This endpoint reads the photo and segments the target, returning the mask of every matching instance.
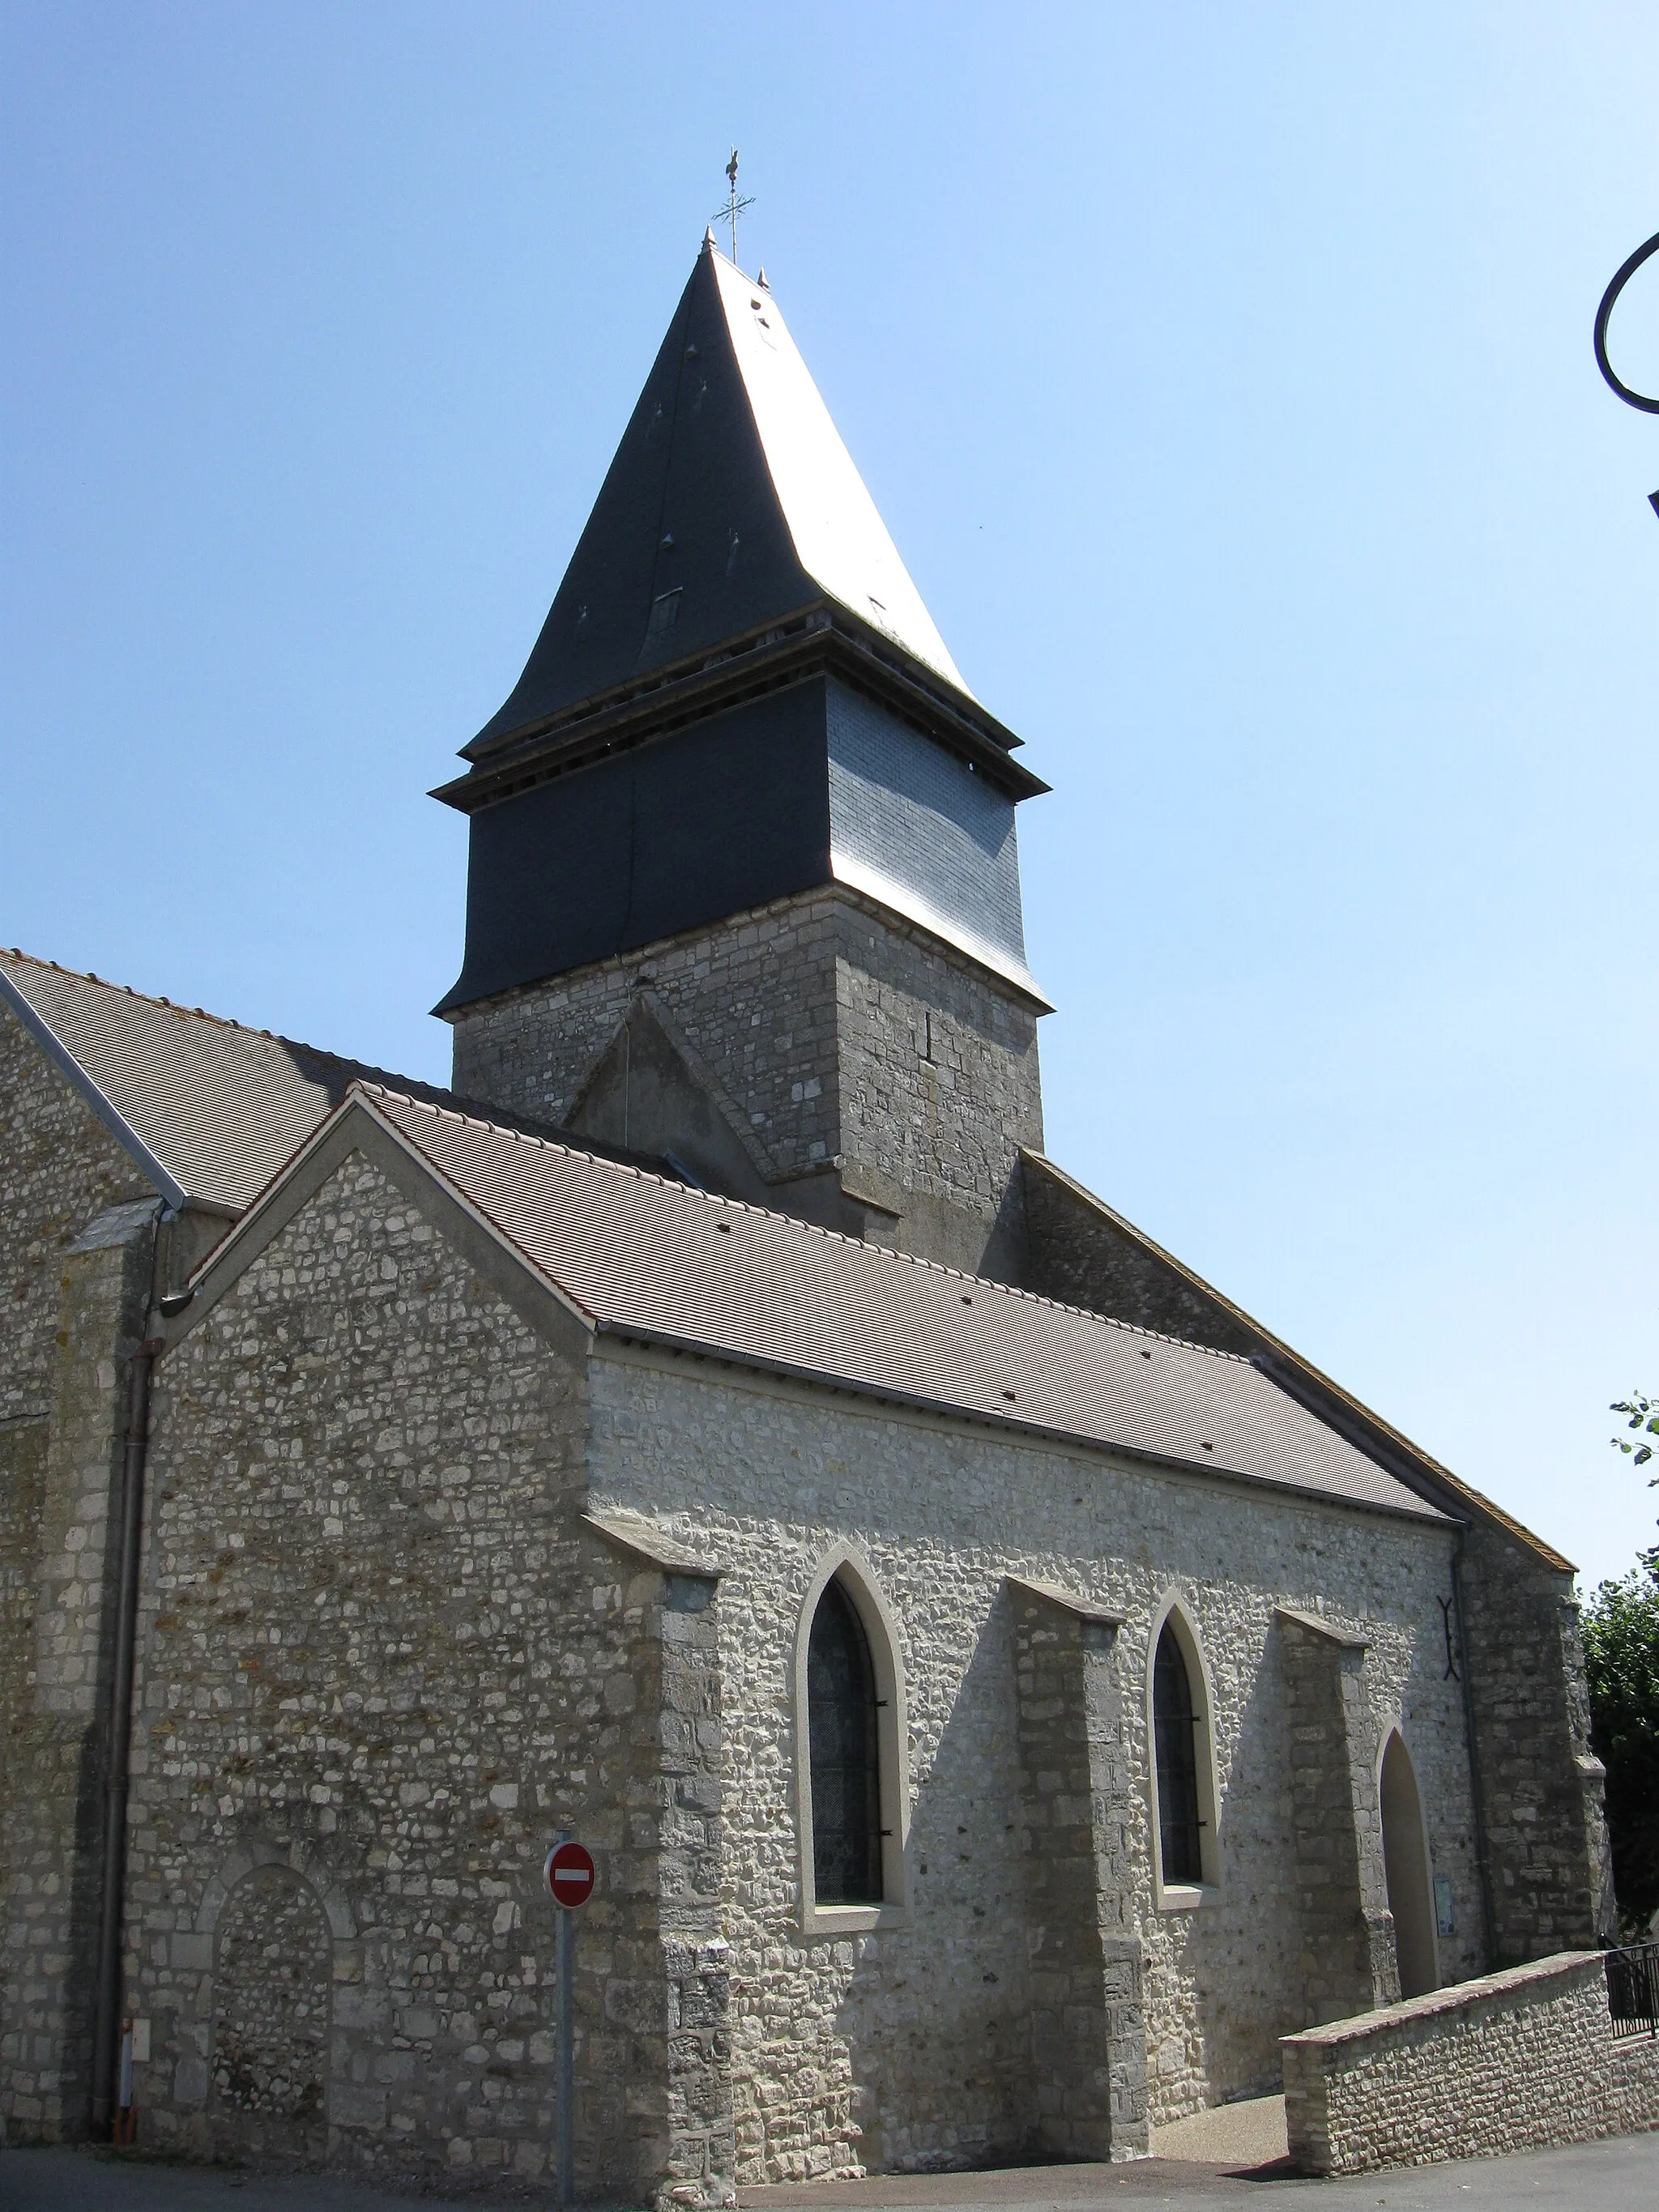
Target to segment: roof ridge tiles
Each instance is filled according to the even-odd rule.
[[[243,1036],[262,1037],[321,1060],[365,1072],[371,1078],[390,1077],[389,1089],[401,1084],[419,1083],[421,1079],[276,1031],[209,1012],[200,1006],[191,1006],[161,995],[144,992],[130,984],[121,984],[92,971],[80,971],[15,947],[0,949],[0,958],[8,958],[79,981],[83,980],[118,995],[131,998],[181,1017],[203,1020],[216,1028],[228,1029]],[[448,1086],[434,1084],[422,1086],[433,1090],[445,1090]]]
[[[471,1125],[520,1143],[583,1160],[730,1211],[783,1224],[792,1229],[890,1261],[896,1261],[1049,1310],[1073,1316],[1132,1336],[1165,1344],[1226,1364],[1253,1365],[1248,1356],[1200,1344],[990,1278],[981,1277],[922,1255],[905,1253],[783,1212],[720,1193],[702,1189],[635,1164],[611,1159],[578,1145],[518,1129],[452,1105],[416,1097],[390,1086],[360,1079],[350,1087],[392,1099],[444,1119]]]

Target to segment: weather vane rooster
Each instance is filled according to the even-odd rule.
[[[752,197],[739,198],[738,191],[738,153],[734,146],[725,172],[728,185],[728,203],[715,213],[710,222],[725,221],[730,225],[731,260],[737,264],[737,234],[738,216],[754,204]]]

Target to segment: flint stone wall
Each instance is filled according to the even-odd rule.
[[[1659,2127],[1659,2042],[1646,2035],[1614,2040],[1611,2032],[1604,1961],[1600,1954],[1569,1953],[1285,2039],[1284,2072],[1291,2158],[1310,2173],[1355,2172],[1578,2142]]]
[[[1592,1753],[1582,1644],[1570,1566],[1549,1559],[1479,1498],[1467,1492],[1451,1509],[1469,1515],[1459,1612],[1474,1721],[1491,1875],[1491,1964],[1509,1965],[1612,1938],[1617,1926],[1602,1806],[1603,1770]],[[1282,1349],[1142,1238],[1052,1162],[1027,1155],[1022,1165],[1027,1237],[1027,1286],[1090,1310],[1265,1360],[1269,1371],[1286,1375]],[[1424,1473],[1411,1454],[1331,1391],[1303,1376],[1298,1392],[1346,1432],[1362,1431],[1370,1449],[1410,1487],[1420,1486]]]
[[[679,1027],[778,1186],[770,1203],[859,1233],[866,1224],[800,1185],[838,1172],[850,1206],[875,1208],[872,1237],[947,1262],[1017,1280],[1023,1232],[1018,1171],[1019,1148],[1042,1141],[1035,1010],[963,957],[844,890],[774,902],[702,931],[574,971],[454,1015],[453,1084],[458,1092],[562,1125],[574,1110],[583,1085],[643,989],[650,991]]]
[[[1462,1581],[1472,1685],[1492,1878],[1494,1964],[1508,1965],[1595,1945],[1616,1934],[1617,1921],[1603,1810],[1604,1768],[1593,1753],[1582,1640],[1571,1570],[1558,1569],[1497,1528],[1476,1526],[1470,1530]]]
[[[1397,2000],[1400,1988],[1393,1920],[1387,1896],[1379,1784],[1383,1735],[1365,1681],[1363,1647],[1309,1617],[1281,1614],[1279,1639],[1282,1676],[1292,1741],[1292,1846],[1297,1876],[1304,2021],[1340,2017]]]
[[[48,1419],[55,1394],[61,1263],[69,1247],[95,1217],[115,1205],[155,1196],[154,1188],[7,1006],[0,1006],[0,1323],[6,1355],[0,1365],[0,1424]]]
[[[192,2154],[298,2148],[348,2171],[453,2187],[542,2181],[555,2147],[554,1916],[539,1877],[551,1834],[573,1828],[594,1844],[602,1875],[578,1942],[577,2177],[585,2191],[644,2201],[665,2177],[687,2203],[723,2200],[731,2160],[722,2075],[724,1958],[709,1901],[718,1856],[720,1708],[710,1583],[656,1573],[583,1527],[584,1372],[501,1294],[485,1243],[459,1249],[387,1168],[352,1152],[156,1366],[150,1460],[152,1510],[139,1640],[125,1969],[130,2007],[152,2027],[135,2086],[146,2140]],[[301,2081],[316,2027],[314,1977],[290,1990],[267,1953],[277,1907],[328,1933],[329,2027],[320,2099]]]
[[[101,1816],[115,1530],[128,1356],[142,1332],[150,1280],[151,1224],[139,1209],[155,1194],[11,1012],[0,1006],[0,2115],[12,2140],[55,2140],[83,2133],[88,2118],[94,1973],[101,1872]],[[118,1206],[134,1209],[94,1249],[72,1251],[82,1231]]]
[[[1118,1622],[1085,1612],[1053,1592],[1012,1578],[1008,1586],[1012,1620],[1024,1838],[1032,2109],[1029,2116],[1030,2148],[1041,2154],[1094,2160],[1144,2154],[1148,2147],[1141,1942],[1133,1928],[1133,1871],[1126,1845],[1130,1820],[1119,1672]]]
[[[322,2119],[326,2090],[333,1958],[331,1932],[319,1899],[307,1883],[276,1863],[252,1868],[234,1890],[218,1928],[213,2040],[213,2091],[224,2106],[278,2123],[303,2124]]]
[[[1448,1978],[1478,1970],[1480,1924],[1460,1685],[1447,1680],[1440,1598],[1449,1589],[1450,1532],[1248,1487],[1174,1474],[679,1358],[643,1353],[597,1357],[590,1368],[594,1495],[648,1515],[725,1562],[722,1593],[733,2087],[740,2181],[972,2163],[1025,2148],[1037,2098],[1031,2045],[1030,1844],[1023,1812],[1011,1574],[1066,1588],[1126,1620],[1116,1639],[1130,1929],[1141,1950],[1150,2115],[1156,2124],[1237,2094],[1278,2087],[1279,2037],[1304,2023],[1297,1872],[1289,1844],[1293,1780],[1289,1716],[1276,1653],[1275,1606],[1324,1609],[1367,1638],[1360,1681],[1379,1721],[1401,1718],[1424,1798],[1433,1867],[1451,1882],[1456,1931],[1440,1948]],[[805,1939],[799,1924],[791,1663],[800,1608],[818,1561],[842,1540],[857,1546],[897,1621],[908,1686],[910,1829],[904,1918],[856,1936]],[[1212,1675],[1223,1881],[1198,1910],[1158,1911],[1151,1891],[1146,1678],[1152,1622],[1172,1587],[1182,1593]]]

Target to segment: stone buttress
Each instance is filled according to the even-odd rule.
[[[1133,2157],[1147,2149],[1146,2052],[1140,1941],[1136,1929],[1128,1842],[1130,1783],[1120,1711],[1116,1619],[1057,1592],[1011,1577],[1023,1808],[1028,1840],[1032,2125],[1031,2150],[1060,2158],[1100,2160]]]

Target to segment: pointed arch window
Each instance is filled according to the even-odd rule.
[[[1154,1706],[1161,1862],[1165,1883],[1197,1884],[1203,1881],[1202,1823],[1199,1808],[1197,1729],[1200,1724],[1186,1661],[1172,1626],[1167,1620],[1159,1636],[1154,1672]]]
[[[1182,1910],[1212,1900],[1218,1893],[1220,1858],[1218,1847],[1216,1771],[1208,1678],[1194,1630],[1180,1601],[1172,1599],[1156,1622],[1148,1655],[1148,1717],[1152,1746],[1152,1785],[1155,1884],[1159,1909]]]
[[[794,1651],[796,1784],[802,1929],[808,1936],[827,1936],[903,1924],[907,1917],[906,1839],[908,1822],[908,1764],[904,1670],[897,1627],[866,1560],[849,1544],[841,1544],[822,1560],[805,1592],[797,1625]]]
[[[869,1640],[856,1610],[839,1580],[832,1579],[822,1592],[814,1617],[808,1650],[808,1705],[815,1895],[819,1905],[878,1905],[884,1899],[878,1701]]]

